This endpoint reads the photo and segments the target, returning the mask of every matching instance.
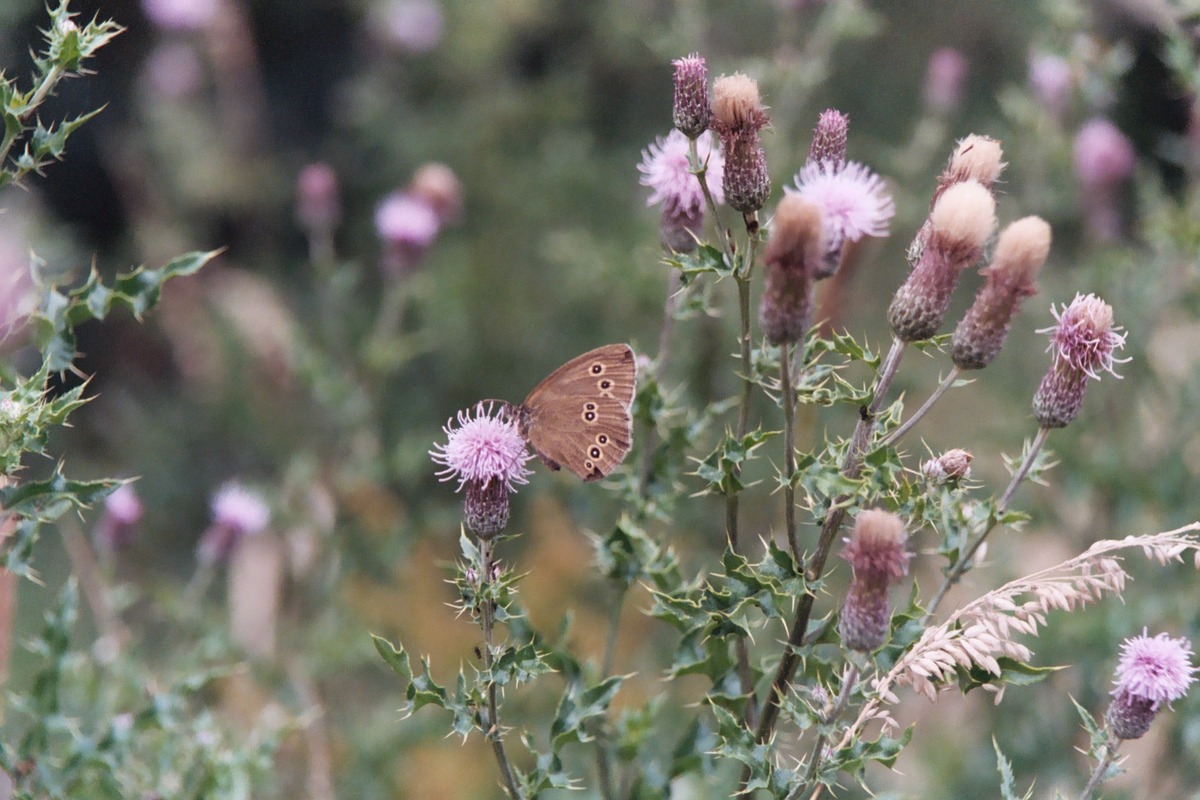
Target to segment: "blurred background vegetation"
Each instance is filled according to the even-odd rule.
[[[450,486],[437,483],[427,454],[447,417],[481,397],[517,399],[566,358],[609,341],[655,355],[668,277],[636,167],[642,148],[670,129],[671,59],[700,51],[714,75],[739,70],[759,78],[774,121],[766,140],[776,199],[803,161],[817,113],[832,106],[851,116],[849,154],[888,177],[898,205],[891,238],[863,246],[823,303],[831,324],[885,343],[887,302],[905,274],[904,250],[926,213],[933,180],[957,138],[976,132],[1002,140],[1008,162],[998,211],[1002,224],[1035,213],[1054,226],[1052,258],[997,364],[949,397],[918,432],[932,449],[969,448],[981,481],[1004,485],[1004,461],[1033,431],[1028,402],[1048,361],[1038,329],[1052,323],[1049,306],[1092,291],[1109,300],[1129,334],[1125,379],[1093,386],[1081,419],[1049,442],[1062,465],[1017,498],[1035,521],[992,544],[993,568],[968,580],[967,593],[1069,556],[1096,539],[1169,528],[1200,517],[1200,317],[1192,3],[941,0],[934,2],[572,0],[80,0],[74,11],[114,19],[128,29],[91,64],[97,74],[65,84],[45,113],[59,116],[106,105],[42,179],[0,194],[2,246],[84,272],[94,259],[105,275],[187,250],[227,248],[201,275],[173,283],[147,324],[119,318],[80,329],[81,368],[94,398],[53,445],[77,476],[132,475],[146,508],[135,542],[109,565],[130,636],[124,652],[148,665],[248,663],[212,684],[198,699],[237,740],[275,717],[304,721],[315,700],[325,708],[324,745],[340,798],[499,798],[483,743],[443,739],[444,720],[428,713],[400,723],[401,696],[366,634],[400,635],[444,676],[469,657],[477,632],[445,607],[455,596],[439,566],[455,558],[460,505]],[[1024,785],[1037,778],[1038,796],[1077,783],[1081,734],[1068,697],[1100,707],[1119,641],[1146,626],[1198,639],[1200,596],[1192,570],[1145,573],[1127,598],[1055,626],[1038,647],[1041,664],[1078,663],[1038,687],[1012,690],[999,710],[978,695],[907,707],[922,722],[893,779],[898,795],[995,796],[994,735]],[[527,576],[521,590],[536,625],[552,631],[573,608],[572,644],[595,659],[602,648],[611,590],[593,572],[588,530],[604,531],[618,513],[610,494],[542,470],[516,498],[511,529],[527,532],[504,553]],[[264,492],[291,565],[275,649],[251,656],[227,630],[223,577],[192,607],[183,598],[215,489],[233,478]],[[376,207],[427,163],[447,164],[461,184],[462,211],[427,250],[397,269],[376,226]],[[1195,696],[1128,753],[1132,779],[1114,786],[1115,797],[1186,797],[1200,784],[1200,701]],[[702,401],[732,393],[733,314],[679,323],[668,387]],[[1073,164],[1073,143],[1085,120],[1109,118],[1137,149],[1136,169],[1108,197],[1117,225],[1097,225]],[[615,669],[638,673],[617,706],[668,690],[658,679],[669,638],[639,598],[627,605]],[[318,252],[297,213],[297,177],[315,161],[333,167],[340,206],[332,258]],[[701,499],[660,532],[676,544],[688,569],[698,569],[723,546],[721,507]],[[56,536],[45,536],[37,562],[44,584],[20,586],[17,640],[31,636],[71,566]],[[7,0],[0,9],[0,66],[24,75],[44,12],[39,0]],[[305,736],[291,728],[254,797],[315,796]],[[1057,107],[1030,87],[1031,57],[1053,55],[1069,66],[1067,98]],[[897,383],[915,401],[932,389],[947,360],[911,356]],[[964,57],[960,85],[946,97],[932,85],[931,56],[946,47]],[[508,702],[510,721],[535,720],[550,699],[520,693]],[[850,429],[839,411],[803,420],[801,438]],[[36,654],[13,652],[7,682],[18,691],[39,666]],[[765,508],[747,524],[765,535],[772,519]],[[80,641],[95,638],[85,613]]]

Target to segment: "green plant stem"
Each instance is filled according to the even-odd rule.
[[[1014,474],[996,506],[996,510],[984,528],[965,550],[960,555],[942,582],[930,603],[921,624],[927,623],[931,618],[949,590],[964,574],[981,545],[998,523],[999,519],[1007,510],[1015,491],[1028,474],[1047,439],[1050,429],[1040,428],[1024,459]]]
[[[16,115],[22,126],[7,132],[0,141],[0,169],[4,168],[13,145],[24,131],[23,124],[30,117],[52,92],[55,86],[65,76],[65,71],[61,65],[55,64],[41,79],[39,83],[35,88],[20,113]],[[13,179],[19,178],[21,174],[14,174]]]
[[[1104,753],[1079,796],[1079,800],[1091,800],[1093,794],[1103,780],[1104,776],[1116,755],[1122,740],[1115,737],[1104,744]]]
[[[486,691],[488,716],[483,727],[484,736],[490,741],[496,759],[508,794],[514,800],[523,800],[504,746],[501,726],[499,721],[496,685],[492,672],[494,655],[493,650],[493,638],[494,610],[490,599],[485,599],[481,604],[481,623],[484,639],[484,665],[487,676],[487,684]],[[480,540],[481,583],[485,585],[490,582],[493,562],[493,543],[489,540]]]
[[[955,366],[936,389],[919,409],[880,442],[880,446],[889,446],[896,442],[921,420],[952,385],[961,373],[960,367]]]
[[[791,367],[790,344],[784,343],[779,347],[781,389],[785,428],[784,447],[786,481],[784,488],[785,529],[792,556],[799,569],[803,570],[803,558],[798,539],[796,518],[794,477],[796,472],[795,431],[796,400],[792,377]]]
[[[822,723],[828,725],[836,721],[848,704],[850,696],[858,682],[860,670],[857,664],[850,660],[847,665],[840,691],[833,707],[823,716]],[[787,800],[798,800],[802,793],[810,786],[817,775],[823,756],[823,752],[828,737],[826,733],[820,733],[814,745],[805,779],[788,795]]]
[[[780,703],[788,688],[799,659],[797,651],[805,639],[815,597],[814,591],[809,589],[798,601],[788,640],[773,679],[770,691],[764,701],[763,712],[756,730],[756,739],[761,742],[769,740],[777,720]],[[881,407],[896,373],[905,348],[904,342],[895,337],[890,349],[883,362],[875,384],[872,401],[860,417],[842,464],[842,474],[851,479],[857,478],[861,471],[862,460],[868,449],[876,415]],[[809,561],[806,571],[806,581],[816,583],[823,574],[826,561],[846,514],[851,496],[841,496],[834,501],[826,514],[817,548]]]

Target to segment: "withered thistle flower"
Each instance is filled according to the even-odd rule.
[[[840,167],[846,160],[849,119],[847,115],[835,109],[828,109],[820,114],[808,154],[807,163],[831,162],[834,167]]]
[[[974,180],[990,191],[998,180],[1007,164],[1002,161],[1003,153],[1000,142],[990,137],[972,134],[959,141],[946,166],[939,176],[932,203],[936,204],[942,193],[951,186],[969,180]]]
[[[952,359],[960,369],[979,369],[988,365],[999,352],[1009,331],[1011,321],[1023,298],[1036,294],[1035,277],[1047,258],[1051,240],[1051,227],[1039,217],[1031,216],[1013,222],[1002,231],[998,239],[991,265],[981,271],[986,277],[985,283],[956,329],[952,342]]]
[[[745,214],[751,214],[761,209],[770,193],[770,181],[760,134],[761,129],[770,122],[761,101],[757,81],[739,73],[718,78],[713,87],[713,116],[711,125],[721,138],[724,155],[723,186],[727,205]]]
[[[881,509],[861,511],[855,520],[855,527],[841,554],[853,567],[853,578],[839,619],[839,632],[845,646],[858,652],[871,652],[884,644],[887,639],[890,614],[888,595],[891,584],[906,574],[911,556],[905,549],[906,533],[903,521],[896,515]]]
[[[712,116],[712,112],[707,79],[707,67],[705,59],[698,54],[693,54],[674,61],[674,96],[673,119],[675,128],[690,139],[696,139],[708,129]]]
[[[1042,428],[1061,428],[1070,423],[1081,409],[1088,379],[1100,379],[1099,371],[1106,371],[1115,376],[1114,365],[1126,361],[1115,358],[1115,351],[1124,346],[1125,336],[1113,323],[1113,309],[1094,294],[1077,294],[1071,304],[1060,311],[1050,308],[1057,321],[1057,325],[1037,331],[1050,334],[1050,343],[1047,349],[1053,353],[1052,365],[1039,386],[1033,402],[1035,417]]]
[[[1118,739],[1135,739],[1144,736],[1161,707],[1183,697],[1194,680],[1195,667],[1191,665],[1192,649],[1187,639],[1173,639],[1163,632],[1152,638],[1147,636],[1145,629],[1142,635],[1128,639],[1124,642],[1114,681],[1115,687],[1111,693],[1114,697],[1106,716],[1110,730]]]
[[[984,245],[995,228],[995,201],[991,193],[977,181],[969,180],[950,186],[937,201],[927,221],[928,236],[906,280],[894,297],[888,312],[889,321],[897,337],[908,342],[924,340],[934,336],[944,319],[959,275],[980,257]]]
[[[458,412],[456,424],[453,418],[442,428],[448,440],[430,451],[432,460],[445,468],[436,474],[443,480],[458,479],[458,491],[466,487],[464,518],[466,525],[482,539],[489,539],[504,529],[509,517],[509,496],[517,485],[526,483],[530,471],[524,465],[532,456],[527,450],[516,424],[504,411],[489,403],[479,403],[471,410]]]
[[[811,317],[813,272],[822,261],[825,249],[820,208],[796,194],[788,194],[780,201],[774,216],[764,254],[766,269],[765,286],[760,305],[760,324],[765,335],[772,344],[789,344],[801,340],[808,329]]]
[[[947,451],[936,457],[925,461],[921,466],[921,471],[927,480],[935,484],[956,483],[970,477],[970,466],[973,460],[973,455],[965,450],[956,448]]]

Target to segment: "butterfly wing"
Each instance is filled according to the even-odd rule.
[[[597,480],[609,474],[627,456],[632,440],[632,423],[630,411],[636,385],[636,363],[632,349],[627,344],[612,344],[584,353],[558,368],[532,390],[521,407],[522,434],[542,459],[553,469],[564,466],[586,481]]]

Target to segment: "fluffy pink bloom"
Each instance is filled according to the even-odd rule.
[[[270,509],[261,494],[247,488],[236,482],[231,482],[224,484],[210,502],[214,525],[228,527],[246,535],[258,534],[266,528],[270,520]]]
[[[527,483],[527,476],[532,473],[524,465],[532,456],[527,450],[515,421],[510,420],[504,409],[497,409],[493,403],[479,403],[471,409],[460,412],[442,428],[447,438],[446,444],[438,444],[429,452],[433,462],[445,468],[436,473],[442,481],[457,479],[459,491],[466,484],[471,483],[485,485],[497,480],[511,493],[516,485]]]
[[[1143,635],[1125,640],[1114,679],[1115,686],[1111,693],[1115,696],[1124,693],[1150,701],[1155,708],[1182,698],[1195,678],[1196,667],[1191,664],[1192,650],[1190,643],[1184,638],[1175,639],[1162,632],[1154,637],[1148,637],[1144,628]]]
[[[969,66],[966,58],[959,50],[949,47],[943,47],[931,54],[928,64],[924,87],[924,98],[927,105],[933,110],[944,113],[954,110],[961,103]]]
[[[1136,162],[1136,156],[1132,143],[1111,121],[1101,118],[1094,118],[1083,124],[1075,139],[1073,154],[1075,171],[1085,192],[1118,184],[1132,175]]]
[[[425,201],[408,193],[394,192],[386,197],[376,209],[375,222],[378,234],[386,243],[421,248],[428,247],[434,240],[440,228],[440,222],[436,211]]]
[[[1113,326],[1113,310],[1108,304],[1093,294],[1077,294],[1073,301],[1059,310],[1051,306],[1057,325],[1036,331],[1050,334],[1050,343],[1046,350],[1054,352],[1056,361],[1060,359],[1077,371],[1084,372],[1089,378],[1100,379],[1099,371],[1106,371],[1115,376],[1114,365],[1129,360],[1115,358],[1115,350],[1124,347],[1126,335],[1120,332],[1120,326]]]
[[[677,130],[672,130],[666,137],[659,137],[644,152],[637,169],[642,173],[639,183],[652,189],[647,205],[662,204],[671,214],[692,217],[703,213],[705,206],[704,193],[697,177],[691,173],[688,158],[689,139]],[[703,134],[696,140],[698,157],[702,164],[707,162],[706,182],[715,202],[724,203],[721,179],[724,161],[720,148],[715,147],[711,134]]]
[[[865,236],[887,236],[888,223],[895,213],[894,203],[882,179],[863,164],[849,161],[837,167],[832,161],[809,162],[796,176],[796,189],[785,189],[816,204],[822,211],[827,243],[833,248],[844,242],[854,242]]]

